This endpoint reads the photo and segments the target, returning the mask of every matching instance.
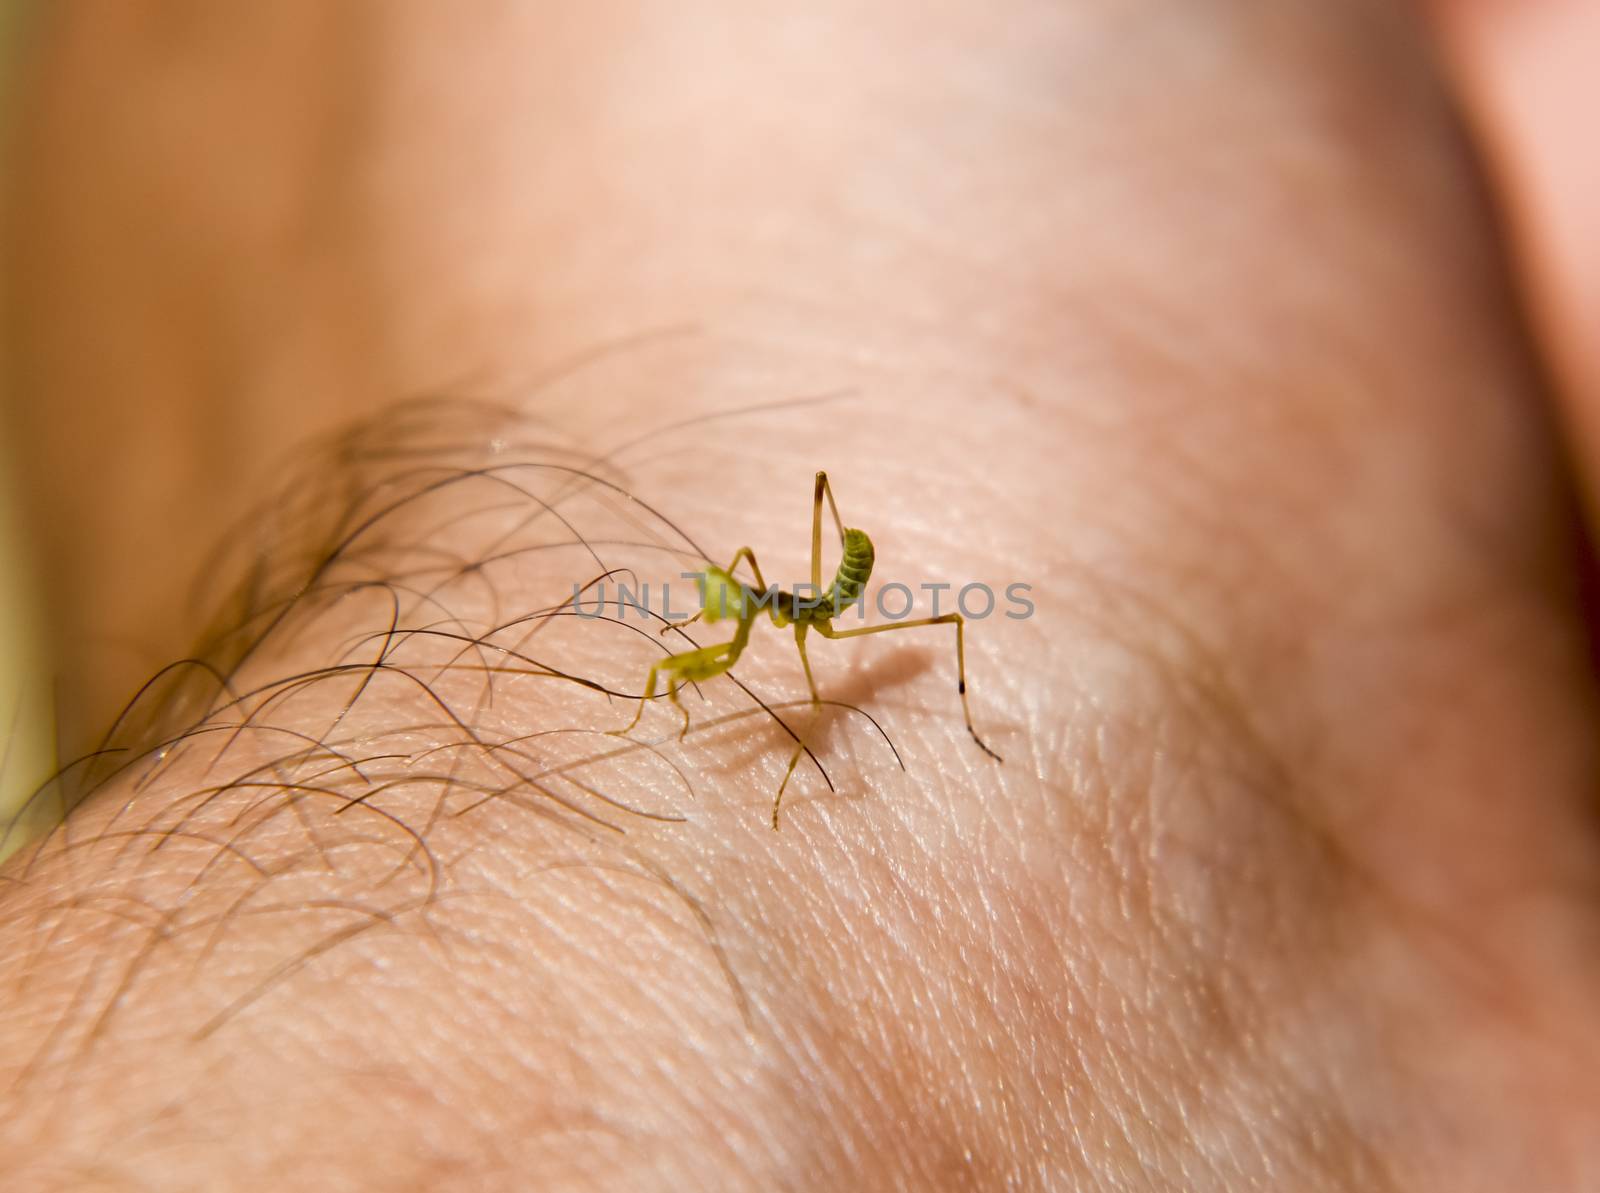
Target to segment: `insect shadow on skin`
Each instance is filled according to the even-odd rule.
[[[958,612],[845,630],[836,629],[832,623],[847,607],[861,600],[875,562],[874,546],[865,531],[844,527],[825,471],[815,476],[810,566],[810,598],[767,586],[752,548],[741,546],[725,569],[709,565],[700,584],[701,608],[685,625],[703,619],[708,625],[728,616],[735,621],[734,637],[727,642],[673,654],[651,665],[634,719],[614,734],[625,737],[638,724],[647,701],[655,698],[659,678],[666,675],[666,696],[683,717],[680,740],[688,733],[690,719],[677,694],[682,683],[704,681],[729,671],[741,656],[759,612],[765,607],[777,628],[792,626],[813,708],[822,704],[807,657],[806,638],[811,629],[830,639],[846,639],[887,632],[947,624],[955,626],[959,692],[966,728],[979,748],[998,763],[1003,759],[977,734],[970,712],[964,661],[964,617]],[[822,590],[822,507],[826,500],[841,541],[842,558],[829,589]],[[782,797],[805,745],[801,743],[792,753],[772,805],[772,829],[778,829]],[[759,588],[759,597],[733,576],[741,561],[747,562]]]

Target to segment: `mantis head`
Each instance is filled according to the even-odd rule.
[[[698,578],[701,591],[702,619],[708,624],[725,617],[731,617],[742,620],[745,614],[746,596],[743,586],[728,573],[714,566],[708,566],[703,574]]]

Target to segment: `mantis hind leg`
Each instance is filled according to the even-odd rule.
[[[813,706],[817,705],[820,699],[813,677],[805,647],[806,634],[810,627],[808,623],[798,622],[795,625],[795,640],[809,688]],[[789,781],[805,748],[804,742],[798,742],[789,759],[786,770],[775,797],[772,809],[772,826],[775,831],[779,825],[779,809],[784,792]]]
[[[961,700],[966,727],[978,747],[997,762],[1002,761],[1001,756],[986,744],[975,729],[970,712],[964,662],[964,619],[960,613],[951,612],[943,615],[847,630],[835,630],[827,623],[816,623],[818,632],[831,639],[853,638],[873,634],[935,625],[952,624],[956,627],[956,645],[958,668],[958,691]]]
[[[811,585],[814,595],[821,592],[822,578],[821,550],[822,546],[822,506],[825,498],[838,531],[841,544],[845,541],[844,529],[826,472],[818,471],[815,478],[812,524],[811,559]]]

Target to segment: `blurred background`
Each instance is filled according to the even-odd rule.
[[[51,691],[31,568],[24,564],[29,554],[22,540],[22,524],[15,501],[14,456],[23,447],[13,441],[6,419],[0,419],[0,825],[10,821],[27,799],[56,769]],[[9,149],[13,66],[23,15],[22,3],[0,2],[0,128],[6,136],[0,144]],[[35,821],[42,823],[58,810],[50,801],[40,801],[6,844],[0,846],[0,857],[26,836]],[[9,370],[0,356],[0,387],[9,377]],[[0,288],[5,285],[5,274],[0,271]],[[0,390],[0,404],[8,401]],[[0,353],[6,341],[0,336]]]

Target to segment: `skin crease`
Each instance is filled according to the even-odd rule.
[[[174,610],[211,542],[265,492],[284,447],[405,393],[489,391],[519,404],[530,436],[591,452],[703,413],[848,387],[857,397],[661,434],[626,457],[629,486],[725,554],[751,543],[770,578],[804,576],[812,472],[827,467],[847,521],[873,534],[881,579],[1032,582],[1036,616],[974,623],[967,647],[975,717],[1006,763],[985,760],[963,733],[943,631],[812,649],[823,692],[880,714],[907,760],[902,780],[841,732],[826,735],[840,796],[809,778],[772,834],[765,809],[783,747],[707,758],[687,826],[631,825],[625,847],[581,848],[510,805],[435,826],[426,842],[464,898],[325,952],[215,1031],[205,1030],[244,979],[314,941],[339,900],[376,898],[396,856],[312,805],[333,857],[275,890],[276,913],[251,914],[213,842],[142,853],[111,833],[148,827],[206,783],[201,757],[177,761],[141,791],[113,783],[37,858],[14,861],[0,908],[2,1137],[18,1188],[539,1188],[1582,1189],[1596,1184],[1594,700],[1558,446],[1510,304],[1473,170],[1409,21],[1390,4],[1183,4],[1152,20],[1094,2],[862,6],[528,5],[342,7],[73,5],[44,20],[23,109],[8,242],[16,270],[8,355],[70,689],[83,737],[137,675],[102,640],[170,659],[195,628]],[[261,676],[324,662],[362,621],[359,610],[249,664]],[[763,633],[740,673],[791,699],[804,685],[781,635]],[[352,734],[428,723],[423,700],[398,685],[364,705]],[[554,687],[524,717],[616,725],[620,710]],[[199,906],[227,928],[208,958],[160,925]],[[313,730],[340,701],[312,693],[284,714]],[[397,795],[396,818],[423,826],[436,792]],[[672,783],[641,766],[629,795],[667,800]],[[266,856],[298,831],[285,815],[255,843]],[[231,765],[242,772],[274,748],[248,739]]]

